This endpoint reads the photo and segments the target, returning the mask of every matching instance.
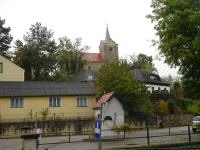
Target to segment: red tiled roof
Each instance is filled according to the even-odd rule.
[[[99,53],[84,53],[83,55],[83,59],[89,62],[104,62],[104,60],[103,56]]]
[[[104,103],[109,101],[112,96],[113,96],[114,92],[112,92],[104,94],[97,102],[96,101],[95,108],[99,108],[101,103]]]

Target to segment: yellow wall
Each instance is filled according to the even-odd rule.
[[[38,118],[41,118],[41,114],[42,110],[47,108],[49,109],[49,113],[48,118],[52,118],[54,113],[60,117],[62,118],[66,118],[71,119],[69,118],[85,117],[94,117],[95,113],[93,109],[96,101],[95,96],[86,96],[87,98],[87,107],[77,107],[77,97],[75,96],[65,96],[61,97],[61,107],[49,107],[49,97],[24,97],[24,108],[10,108],[10,98],[0,98],[0,113],[1,121],[13,121],[30,120],[30,113],[32,108],[33,115],[33,119],[35,119],[37,111]]]
[[[4,57],[0,55],[0,63],[3,63],[3,71],[4,72],[0,73],[0,81],[24,81],[24,70]]]
[[[88,70],[88,66],[92,67],[91,68],[91,70],[95,71],[99,71],[99,70],[103,64],[102,62],[87,62],[84,67],[85,70]]]

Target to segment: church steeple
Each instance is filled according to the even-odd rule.
[[[110,34],[108,29],[108,25],[106,28],[105,40],[101,40],[100,42],[99,51],[100,53],[103,57],[105,61],[110,61],[119,59],[118,58],[118,44],[116,42],[111,39]]]
[[[108,26],[107,24],[106,30],[105,41],[109,41],[112,40],[110,36],[109,29],[108,31]]]

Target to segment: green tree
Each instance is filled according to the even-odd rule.
[[[51,78],[55,73],[56,67],[56,60],[55,55],[57,48],[55,41],[53,38],[53,33],[52,31],[47,29],[47,27],[41,25],[41,23],[37,23],[33,25],[32,24],[28,33],[24,37],[24,44],[22,41],[18,40],[15,42],[16,48],[14,61],[19,65],[26,70],[25,73],[25,79],[28,80],[33,80],[33,76],[35,80],[47,80]]]
[[[154,41],[154,44],[157,44],[161,54],[165,57],[165,61],[172,66],[179,66],[179,71],[182,75],[185,91],[188,96],[195,98],[200,98],[200,93],[198,92],[200,89],[200,76],[199,78],[200,70],[200,25],[200,12],[199,14],[200,6],[200,0],[152,0],[152,4],[151,6],[153,9],[152,14],[148,16],[155,24],[154,28],[157,32],[156,33],[160,39],[158,41]]]
[[[144,70],[148,72],[157,72],[157,69],[154,67],[153,60],[152,56],[148,56],[144,54],[139,54],[137,57],[131,56],[131,65],[136,66],[143,69]]]
[[[103,65],[99,71],[98,80],[96,84],[97,88],[97,94],[101,95],[105,92],[115,91],[116,96],[120,99],[127,113],[130,117],[134,117],[139,119],[143,118],[144,119],[152,115],[152,107],[151,103],[149,99],[149,94],[146,88],[143,84],[136,80],[131,72],[131,68],[130,67],[126,61],[122,61],[118,62],[108,62]]]
[[[82,46],[81,39],[82,38],[78,38],[73,41],[73,42],[69,39],[66,37],[61,37],[63,38],[59,38],[58,50],[57,55],[58,66],[60,69],[60,73],[67,74],[65,75],[71,76],[75,75],[80,72],[83,68],[84,64],[84,62],[82,58],[83,52],[87,50],[88,48],[88,46]]]
[[[157,103],[157,109],[156,109],[159,114],[159,115],[164,116],[169,114],[169,106],[168,102],[167,102],[163,100],[162,99],[159,103],[158,105]]]
[[[9,57],[9,52],[10,44],[13,38],[10,34],[11,33],[9,33],[11,29],[9,28],[11,27],[4,27],[5,21],[3,18],[2,20],[0,16],[0,54],[4,56]]]
[[[200,112],[200,104],[198,102],[194,101],[191,101],[193,102],[189,104],[186,108],[187,113],[193,114],[194,115],[198,115]]]
[[[157,101],[162,99],[169,100],[171,98],[170,93],[166,90],[161,91],[157,90],[156,90],[152,92],[150,96],[150,100],[153,102],[157,102]]]

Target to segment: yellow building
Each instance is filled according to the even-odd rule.
[[[85,83],[71,82],[72,83],[58,82],[47,82],[36,81],[32,82],[0,82],[0,122],[21,121],[25,121],[37,119],[41,120],[46,110],[48,110],[46,114],[47,119],[55,118],[72,119],[76,119],[77,117],[84,118],[94,118],[95,114],[93,109],[95,105],[96,100],[95,95],[95,91],[89,84]]]
[[[0,81],[24,81],[24,69],[23,69],[12,62],[4,57],[0,55]]]

